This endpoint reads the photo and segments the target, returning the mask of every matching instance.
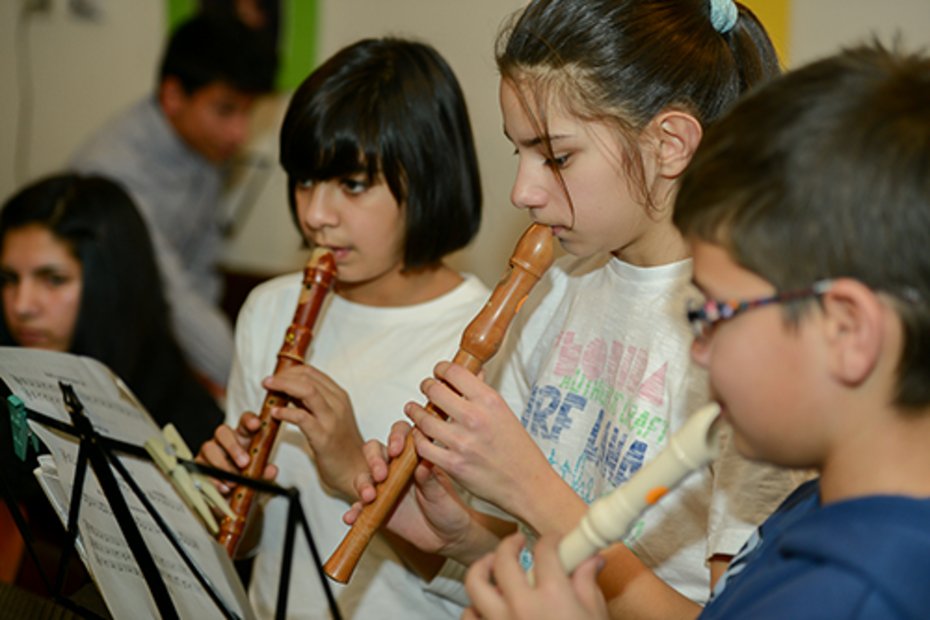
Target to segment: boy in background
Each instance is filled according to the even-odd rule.
[[[70,166],[78,171],[111,177],[127,190],[139,208],[149,228],[172,314],[172,324],[187,361],[216,396],[225,392],[234,346],[231,326],[220,306],[222,279],[217,267],[222,239],[219,217],[229,164],[247,140],[253,109],[260,96],[271,91],[276,65],[276,54],[262,34],[235,20],[196,15],[173,30],[161,60],[154,91],[104,124],[81,145],[71,159]]]

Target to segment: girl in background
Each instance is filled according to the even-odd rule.
[[[169,323],[168,310],[148,231],[131,198],[118,184],[104,177],[67,173],[48,177],[29,185],[8,200],[0,214],[0,274],[3,322],[0,326],[0,345],[38,348],[89,356],[105,364],[129,386],[160,427],[172,422],[190,445],[197,446],[209,437],[222,418],[221,409],[198,382],[184,360]]]
[[[306,364],[266,378],[274,367],[280,341],[293,314],[300,287],[300,273],[282,277],[259,286],[244,304],[236,326],[236,352],[228,394],[228,421],[201,450],[200,459],[230,470],[248,465],[247,445],[256,428],[256,415],[268,389],[289,394],[295,405],[275,412],[277,418],[292,424],[281,426],[276,454],[268,471],[280,484],[297,488],[320,554],[331,554],[347,530],[339,518],[356,496],[352,481],[368,468],[362,450],[364,438],[384,437],[435,361],[454,353],[464,327],[485,302],[489,290],[474,276],[460,274],[443,263],[445,256],[469,243],[479,226],[481,202],[479,174],[464,96],[450,67],[433,48],[420,43],[388,38],[362,40],[338,52],[309,76],[292,97],[281,131],[280,162],[287,173],[291,211],[307,244],[332,250],[337,266],[336,283],[317,320]],[[350,584],[335,591],[338,604],[346,618],[458,618],[462,608],[423,591],[423,582],[405,567],[394,550],[378,538]],[[277,497],[266,504],[249,595],[260,617],[274,614],[288,505]],[[308,547],[297,543],[287,610],[290,618],[326,617],[326,603]]]
[[[208,438],[224,417],[221,409],[196,378],[184,359],[169,322],[169,314],[148,230],[129,195],[116,183],[104,177],[65,173],[44,178],[25,187],[7,200],[0,215],[0,345],[38,348],[92,357],[106,365],[125,382],[160,427],[172,422],[190,446],[196,446]],[[31,561],[18,566],[17,585],[46,595],[44,584],[53,582],[65,537],[63,528],[31,472],[37,464],[32,456],[25,462],[12,458],[8,415],[0,416],[0,452],[4,474],[27,515],[41,575]],[[90,581],[81,563],[71,561],[62,592],[66,595]],[[3,558],[15,571],[20,558]]]

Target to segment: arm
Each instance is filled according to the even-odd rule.
[[[647,620],[690,620],[700,615],[701,607],[672,588],[647,567],[621,542],[610,547],[601,554],[604,558],[605,565],[598,578],[598,582],[607,600],[611,618],[617,618]]]
[[[564,535],[576,525],[588,508],[560,478],[544,459],[534,459],[529,448],[518,449],[523,428],[497,395],[475,378],[459,372],[451,365],[439,365],[436,372],[448,385],[430,379],[423,384],[424,393],[450,416],[454,424],[438,423],[414,406],[408,408],[412,418],[425,433],[433,436],[438,444],[421,437],[416,444],[420,455],[450,470],[451,474],[471,490],[510,511],[540,533]],[[700,607],[667,585],[623,545],[617,545],[606,555],[607,565],[602,583],[612,611],[617,617],[668,618],[692,618],[699,613]],[[729,557],[725,555],[714,556],[710,566],[714,580],[723,572]],[[534,467],[540,477],[533,478]]]
[[[446,473],[425,461],[419,464],[414,472],[414,483],[402,497],[384,526],[395,538],[405,541],[423,553],[448,557],[464,564],[469,564],[482,555],[494,549],[503,535],[513,531],[514,523],[502,520],[473,509],[460,495]],[[393,427],[386,447],[376,441],[367,442],[365,449],[369,471],[358,477],[356,481],[357,496],[361,499],[346,513],[345,520],[350,526],[355,520],[363,505],[374,501],[376,494],[375,485],[387,477],[388,461],[401,453],[406,436],[411,430],[408,424],[399,421]],[[427,579],[433,577],[433,573],[420,573]]]
[[[350,502],[357,500],[354,482],[359,475],[367,472],[368,466],[362,449],[364,442],[358,429],[352,405],[347,393],[326,374],[309,364],[292,367],[264,380],[262,384],[264,388],[286,394],[291,398],[292,406],[272,409],[272,416],[279,420],[292,423],[299,428],[313,450],[314,460],[321,480],[344,499]]]
[[[441,363],[436,367],[436,374],[442,381],[427,379],[421,386],[423,393],[450,417],[452,425],[429,415],[418,403],[408,403],[404,410],[423,434],[415,435],[418,454],[441,468],[466,489],[520,519],[541,534],[552,533],[563,534],[575,526],[587,509],[587,505],[559,476],[525,430],[517,417],[498,394],[478,377],[455,364]]]
[[[183,170],[182,179],[189,179],[187,162],[163,160],[158,151],[150,149],[151,143],[165,143],[164,127],[157,104],[151,97],[146,97],[96,132],[71,158],[70,167],[88,173],[102,174],[117,180],[131,195],[148,227],[162,279],[162,285],[169,302],[173,327],[186,359],[214,394],[226,387],[233,350],[232,330],[227,319],[212,297],[216,291],[216,282],[211,280],[209,285],[213,290],[205,292],[189,271],[190,258],[183,258],[171,240],[172,229],[177,230],[178,221],[198,233],[197,245],[204,264],[208,255],[211,263],[216,261],[220,240],[215,225],[215,203],[209,202],[197,203],[193,193],[185,189],[192,185],[178,182],[178,171]],[[196,185],[200,197],[206,184],[209,188],[207,196],[219,190],[221,180],[214,171]],[[208,232],[203,231],[208,225],[214,227]]]
[[[172,323],[185,356],[198,375],[202,377],[212,393],[221,393],[229,377],[229,361],[233,355],[233,337],[231,325],[220,308],[195,287],[189,276],[182,267],[180,258],[158,232],[150,228],[167,299],[169,303]]]

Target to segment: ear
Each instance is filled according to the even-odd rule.
[[[657,141],[658,171],[660,175],[670,179],[674,179],[680,176],[687,167],[702,138],[703,130],[699,121],[692,115],[686,112],[678,110],[666,110],[657,115],[652,121],[654,136]]]
[[[885,307],[874,291],[857,281],[843,278],[835,280],[822,299],[825,320],[824,326],[829,355],[830,366],[833,376],[846,385],[860,385],[868,379],[880,361],[887,335],[885,323]]]
[[[173,76],[167,76],[162,81],[159,88],[159,102],[166,117],[173,118],[183,107],[187,99],[187,95],[179,79]]]

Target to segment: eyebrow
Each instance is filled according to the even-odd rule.
[[[43,278],[55,275],[69,277],[73,277],[74,274],[64,265],[46,264],[26,272],[26,275]],[[0,273],[7,275],[19,276],[20,273],[8,265],[0,264]]]
[[[44,265],[34,270],[33,272],[36,276],[45,277],[55,275],[71,276],[72,275],[69,269],[65,265],[49,264],[48,265]]]
[[[505,128],[503,128],[503,133],[510,142],[526,148],[535,148],[544,143],[546,137],[540,136],[535,136],[531,138],[517,142],[514,141]],[[557,134],[555,135],[549,135],[547,140],[551,143],[572,137],[568,134]]]

